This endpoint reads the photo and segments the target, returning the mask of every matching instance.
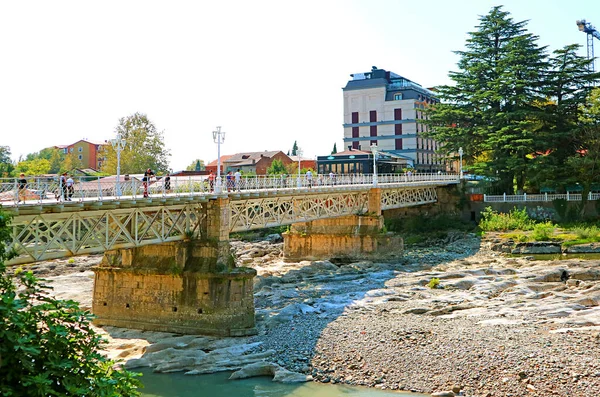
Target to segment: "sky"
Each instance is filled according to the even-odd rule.
[[[463,49],[469,31],[474,31],[480,17],[499,4],[517,21],[529,20],[527,27],[551,51],[576,42],[582,45],[581,55],[585,54],[586,35],[578,31],[575,20],[585,18],[600,29],[600,0],[509,0],[499,1],[477,0],[311,0],[127,1],[0,0],[0,146],[9,146],[14,160],[49,146],[71,144],[81,139],[101,142],[113,138],[120,118],[143,112],[164,135],[165,147],[171,152],[170,167],[179,171],[199,159],[209,162],[217,158],[217,147],[211,135],[218,125],[226,132],[221,154],[249,151],[280,150],[287,153],[296,141],[306,158],[330,153],[335,143],[343,151],[343,88],[353,73],[368,71],[374,66],[395,72],[426,87],[450,83],[448,72],[457,69],[454,51]],[[596,54],[600,54],[600,41],[596,41]]]

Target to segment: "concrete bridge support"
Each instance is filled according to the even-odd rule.
[[[371,188],[368,194],[368,207],[366,213],[294,224],[288,233],[284,233],[284,259],[290,261],[331,259],[343,261],[351,261],[368,259],[373,260],[390,260],[402,256],[403,246],[403,241],[401,237],[388,234],[383,232],[384,221],[381,208],[381,188]]]
[[[148,330],[189,334],[203,334],[227,336],[241,336],[255,333],[253,286],[254,269],[237,267],[229,246],[229,199],[219,198],[207,203],[204,208],[206,214],[199,230],[200,238],[120,250],[107,251],[101,264],[95,268],[95,278],[93,302],[93,313],[97,316],[95,324]]]

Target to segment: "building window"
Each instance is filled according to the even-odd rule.
[[[67,154],[68,152],[68,148],[64,148],[63,151],[64,154]]]
[[[394,109],[394,120],[402,120],[402,109]]]
[[[375,111],[370,111],[369,117],[370,115],[370,120],[368,121],[372,122],[376,122],[377,120],[377,112]]]
[[[83,158],[81,154],[79,156],[78,154],[78,159],[81,160],[83,159],[81,158]]]
[[[353,112],[351,117],[352,117],[351,123],[352,122],[354,124],[359,122],[359,119],[358,112]]]
[[[83,150],[83,148],[82,147],[78,147],[78,152],[80,152],[80,154]]]
[[[394,100],[402,100],[403,98],[403,94],[401,93],[396,94],[394,96]]]
[[[73,152],[73,148],[71,148],[73,147],[69,148],[69,152],[72,153]]]

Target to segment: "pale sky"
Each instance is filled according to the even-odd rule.
[[[428,87],[449,83],[447,72],[456,69],[457,58],[451,51],[463,49],[468,30],[473,31],[479,16],[487,13],[493,5],[503,4],[516,21],[529,19],[529,31],[540,36],[539,43],[553,50],[574,42],[585,46],[586,35],[578,31],[575,21],[584,17],[600,29],[600,0],[529,0],[432,0],[420,1],[390,0],[314,0],[126,1],[54,1],[0,0],[0,145],[9,146],[14,159],[50,146],[73,143],[82,138],[100,142],[114,137],[119,118],[141,111],[164,133],[166,147],[171,150],[171,169],[182,170],[197,157],[208,162],[217,158],[217,148],[210,133],[219,125],[226,134],[222,155],[245,151],[281,150],[287,152],[296,140],[307,158],[328,154],[336,143],[339,151],[343,150],[343,126],[342,90],[352,73],[369,71],[373,65],[394,72]],[[596,41],[596,55],[600,54],[600,41]]]

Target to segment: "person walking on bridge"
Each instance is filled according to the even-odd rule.
[[[26,193],[27,181],[24,173],[20,173],[20,177],[17,181],[18,187],[18,202],[16,203],[25,202],[26,198]]]
[[[148,190],[148,185],[149,187],[151,177],[155,175],[152,170],[149,167],[144,174],[142,181],[143,182],[144,190],[143,197],[145,198],[149,197]]]

